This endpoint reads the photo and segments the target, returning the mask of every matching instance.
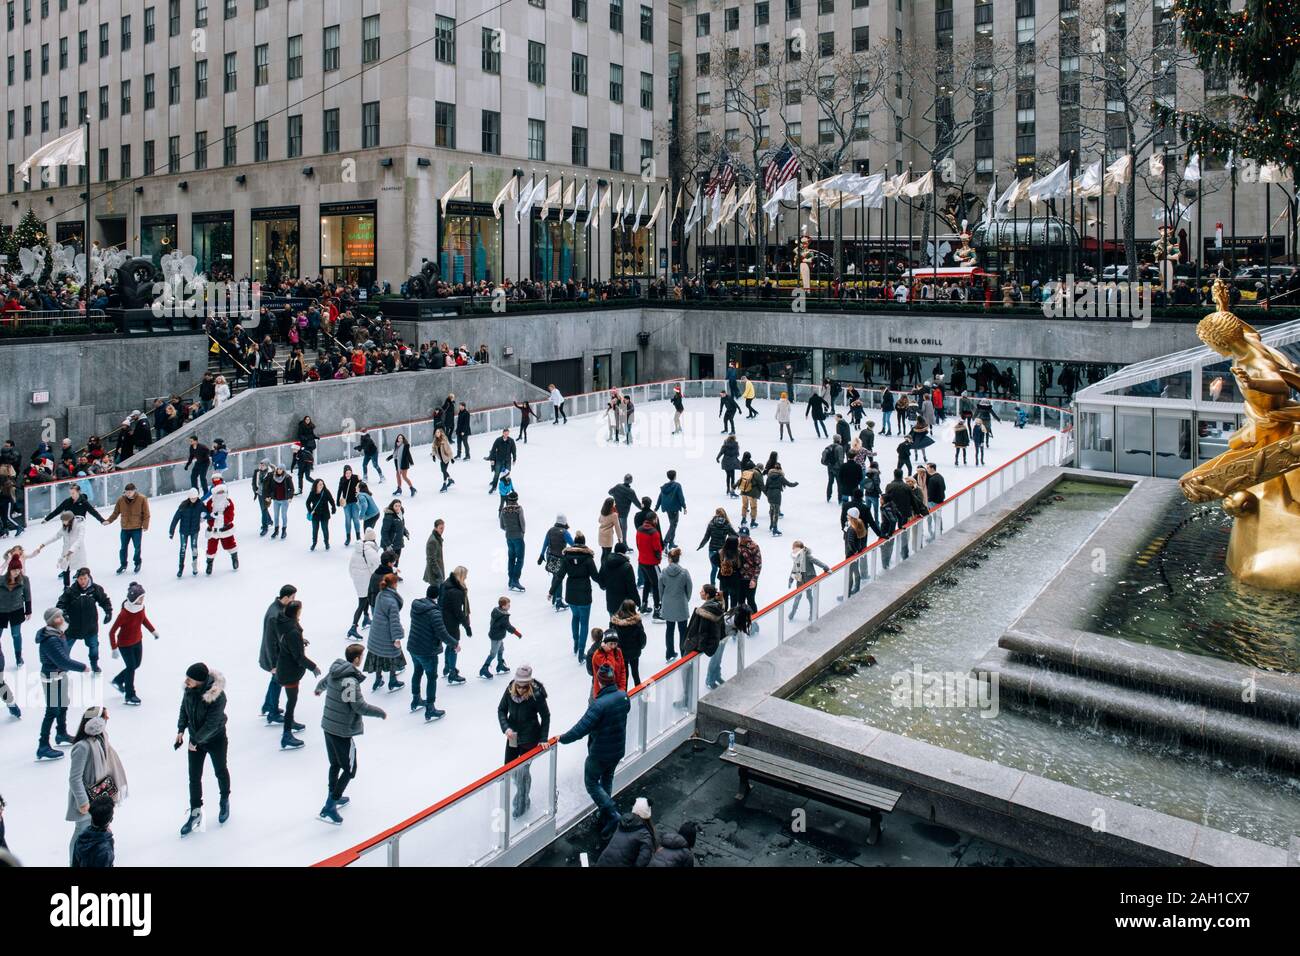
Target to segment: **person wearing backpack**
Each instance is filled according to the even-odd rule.
[[[826,501],[830,503],[833,491],[835,489],[840,468],[845,460],[846,452],[837,435],[832,440],[830,444],[824,448],[821,455],[820,462],[826,469],[828,479],[826,489]]]
[[[757,522],[758,501],[762,497],[764,489],[764,479],[762,473],[755,462],[747,454],[742,463],[742,468],[737,486],[741,496],[741,522],[748,521],[752,524]]]

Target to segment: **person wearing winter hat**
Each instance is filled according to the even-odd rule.
[[[364,733],[363,717],[387,718],[384,710],[365,701],[362,690],[365,678],[360,668],[365,649],[360,643],[351,643],[345,649],[344,656],[332,663],[326,676],[320,679],[315,686],[315,695],[326,695],[321,722],[329,763],[327,800],[319,815],[321,821],[339,825],[344,821],[337,811],[351,800],[343,794],[347,784],[356,776],[357,768],[355,738]]]
[[[550,714],[545,687],[533,675],[533,667],[525,664],[516,669],[513,680],[503,693],[497,711],[499,725],[506,739],[504,763],[508,764],[549,738]],[[515,771],[513,784],[514,796],[512,814],[515,818],[523,816],[530,808],[531,766],[525,763]]]
[[[588,752],[584,767],[584,786],[597,807],[601,821],[601,837],[606,840],[618,825],[620,816],[612,795],[614,771],[626,750],[627,723],[630,705],[627,694],[618,688],[613,668],[603,665],[595,676],[601,690],[588,704],[586,711],[576,724],[558,738],[559,744],[569,744],[588,737]],[[540,746],[549,747],[549,741]]]
[[[631,812],[622,816],[606,847],[594,864],[599,867],[647,867],[658,848],[658,837],[652,821],[651,805],[645,796],[636,798]]]
[[[43,617],[45,625],[35,636],[41,663],[41,677],[46,705],[38,742],[37,759],[60,759],[64,754],[50,746],[50,730],[57,726],[56,744],[72,744],[74,739],[67,733],[66,716],[70,696],[66,676],[67,672],[85,672],[88,665],[72,659],[69,652],[70,644],[64,634],[66,627],[64,613],[58,606],[45,610]]]
[[[125,704],[138,706],[141,702],[135,691],[135,671],[141,666],[143,646],[142,637],[143,629],[147,628],[156,640],[161,636],[148,618],[144,609],[144,588],[137,582],[132,582],[128,587],[125,601],[109,631],[109,638],[113,657],[122,659],[124,668],[110,683],[125,695]]]
[[[651,868],[674,867],[695,867],[693,852],[699,827],[692,821],[686,821],[675,831],[659,831],[659,846],[649,864]]]
[[[189,835],[202,821],[202,773],[206,758],[211,758],[219,789],[219,823],[224,824],[229,818],[230,777],[227,765],[228,739],[226,729],[226,710],[225,677],[219,672],[199,661],[187,668],[174,746],[178,750],[185,742],[185,733],[189,733],[188,759],[190,809],[186,821],[179,832],[182,837]]]
[[[93,801],[101,796],[110,798],[116,804],[126,798],[128,791],[127,777],[120,757],[109,741],[106,732],[109,715],[108,709],[101,706],[92,706],[84,712],[70,751],[69,790],[65,820],[74,823],[74,831],[69,844],[69,858],[74,860],[78,837],[92,826],[90,807]]]
[[[574,540],[569,531],[566,515],[562,513],[556,515],[555,523],[544,535],[542,548],[537,561],[539,565],[544,564],[547,572],[553,576],[548,592],[552,605],[557,612],[568,608],[561,596],[559,585],[559,575],[563,565],[565,549],[572,545]]]
[[[265,536],[272,526],[272,520],[269,497],[265,496],[264,491],[267,480],[274,474],[274,470],[269,459],[264,458],[259,461],[251,480],[251,484],[255,501],[259,507],[261,523],[259,536]]]
[[[207,518],[206,573],[211,574],[218,545],[230,554],[233,570],[238,571],[239,561],[234,527],[235,509],[223,479],[213,478],[211,488],[211,496],[203,505]]]
[[[174,539],[179,530],[180,536],[177,577],[182,577],[185,565],[186,552],[190,551],[192,575],[197,575],[199,549],[197,538],[204,516],[204,508],[200,501],[199,489],[191,488],[176,509],[169,528],[169,539]]]

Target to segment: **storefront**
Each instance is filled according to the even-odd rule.
[[[535,279],[542,281],[580,279],[588,276],[588,234],[585,226],[586,212],[579,212],[574,224],[568,223],[569,213],[565,213],[562,219],[560,210],[550,210],[545,221],[534,214],[531,225],[534,255],[532,274]]]
[[[84,222],[80,220],[56,222],[55,239],[59,244],[66,246],[73,245],[79,255],[83,250],[82,242],[84,231]]]
[[[759,381],[780,381],[784,379],[786,365],[791,365],[796,383],[811,383],[813,379],[813,348],[739,344],[728,344],[727,363],[739,363],[739,373]]]
[[[151,258],[157,267],[160,263],[161,256],[175,251],[177,247],[177,217],[173,215],[141,216],[139,243],[141,256]]]
[[[450,201],[441,222],[442,235],[440,273],[444,281],[456,283],[485,279],[496,280],[502,276],[502,229],[506,220],[496,218],[489,203],[479,203],[464,201]]]
[[[299,230],[299,206],[284,206],[254,209],[251,213],[252,280],[274,285],[284,280],[294,279],[299,276],[299,257],[300,253]]]
[[[234,254],[234,216],[232,211],[194,212],[191,218],[191,244],[189,252],[197,259],[196,272],[212,280],[233,280]]]
[[[615,228],[610,230],[612,247],[612,273],[615,278],[650,277],[655,271],[654,247],[655,235],[654,230],[640,229],[623,229]]]
[[[373,200],[342,203],[322,204],[320,208],[320,229],[321,273],[326,282],[345,283],[356,283],[367,287],[376,281],[376,204]]]

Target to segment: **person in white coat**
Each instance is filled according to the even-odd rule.
[[[218,408],[231,399],[231,390],[226,380],[223,375],[218,375],[215,380],[214,408]]]
[[[565,398],[554,384],[549,385],[549,400],[553,408],[553,424],[559,424],[562,418],[567,425],[567,415],[563,409]]]
[[[380,552],[375,529],[371,527],[366,529],[356,545],[349,563],[349,571],[358,599],[348,636],[358,641],[365,640],[359,633],[358,626],[366,626],[370,625],[369,603],[368,599],[371,578],[380,563]]]
[[[76,516],[69,512],[64,512],[60,515],[62,528],[50,539],[39,546],[28,558],[35,557],[48,546],[59,541],[59,556],[56,565],[60,573],[65,588],[70,586],[73,569],[89,566],[85,546],[85,537],[84,519]]]

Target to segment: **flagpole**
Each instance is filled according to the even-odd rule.
[[[470,261],[470,279],[471,287],[476,280],[476,267],[474,249],[474,232],[472,225],[468,232],[468,254]],[[472,209],[469,218],[471,225],[476,217],[473,213],[474,189],[474,167],[471,162],[469,170],[469,202]],[[471,296],[473,291],[471,288]]]
[[[1235,272],[1236,268],[1236,209],[1237,163],[1234,152],[1232,156],[1231,177],[1230,216],[1231,246],[1231,272]]]
[[[86,271],[86,277],[82,284],[85,301],[88,315],[89,309],[89,304],[91,265],[90,259],[91,253],[90,239],[91,217],[90,185],[91,181],[90,154],[90,135],[89,108],[84,118],[85,133],[84,138],[84,168],[86,172],[85,209],[85,220],[83,240],[83,253],[85,257]]]
[[[1272,256],[1271,251],[1271,182],[1265,182],[1265,217],[1266,225],[1264,265],[1265,300],[1266,305],[1271,295],[1271,272],[1270,268]]]
[[[1074,266],[1074,244],[1076,233],[1074,228],[1075,198],[1075,183],[1076,153],[1072,148],[1069,155],[1070,163],[1070,220],[1071,232],[1067,255],[1067,274],[1072,274]],[[1105,178],[1104,169],[1101,173],[1101,190],[1104,194]]]
[[[929,203],[931,207],[931,237],[933,244],[932,267],[932,282],[937,283],[937,269],[939,253],[939,247],[937,239],[937,198],[936,185],[938,177],[934,176],[931,170],[932,178]],[[931,290],[937,297],[937,288]]]
[[[1103,179],[1103,188],[1098,197],[1098,226],[1097,231],[1098,253],[1098,265],[1097,282],[1102,282],[1104,270],[1104,224],[1105,220],[1104,211],[1104,177]],[[1103,165],[1105,165],[1106,153],[1103,148]],[[1136,163],[1136,156],[1134,162]]]
[[[913,247],[913,207],[908,196],[908,229],[907,260],[908,272],[912,273],[913,263],[911,254]],[[912,307],[912,290],[911,275],[907,284],[907,305],[909,312]],[[908,168],[908,183],[911,184],[913,180],[913,163],[909,161]]]
[[[1198,243],[1196,263],[1196,277],[1195,294],[1197,303],[1201,302],[1201,283],[1202,261],[1204,253],[1202,206],[1203,185],[1203,175],[1198,167],[1197,194],[1197,239]]]

